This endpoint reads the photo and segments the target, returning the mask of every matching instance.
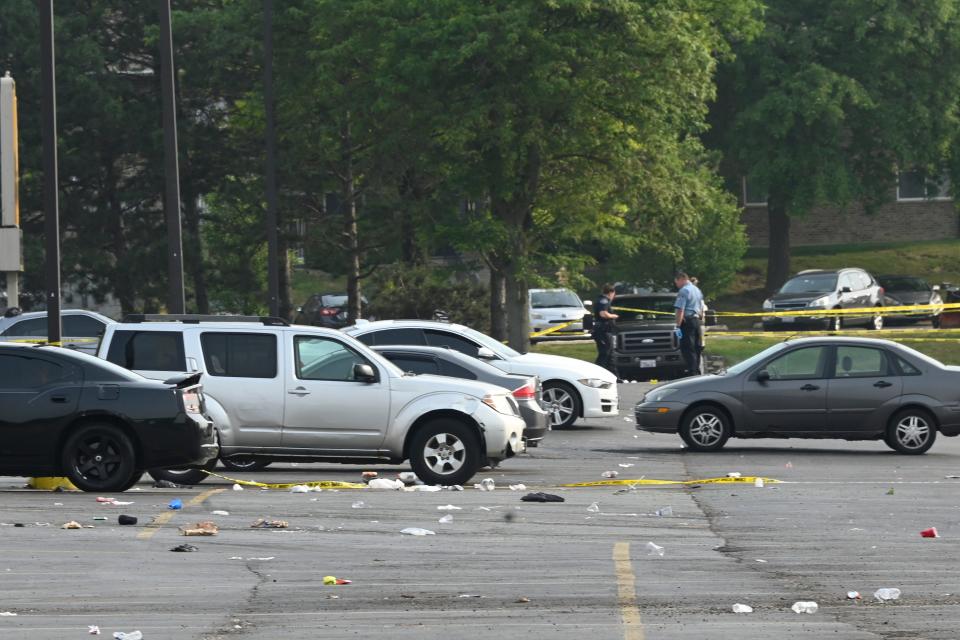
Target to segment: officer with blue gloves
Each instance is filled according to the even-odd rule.
[[[676,310],[676,326],[675,331],[686,370],[686,375],[700,375],[701,371],[699,342],[701,331],[701,320],[700,315],[703,303],[703,295],[699,288],[691,282],[689,276],[684,272],[677,272],[674,282],[679,291],[674,306]]]

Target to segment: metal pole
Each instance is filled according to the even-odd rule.
[[[21,231],[19,227],[19,187],[17,109],[15,83],[8,71],[0,80],[0,270],[6,272],[7,307],[19,307],[19,273],[22,269],[22,246]]]
[[[267,239],[268,243],[268,298],[270,315],[279,317],[280,311],[279,290],[278,213],[276,174],[276,152],[275,107],[273,81],[273,0],[264,0],[264,82],[266,159],[265,174]]]
[[[53,0],[37,0],[40,13],[42,96],[42,143],[44,176],[43,185],[45,248],[45,271],[48,323],[48,343],[59,345],[62,337],[61,330],[60,252],[59,231],[57,140]]]
[[[166,189],[165,194],[165,206],[168,237],[168,275],[169,281],[168,312],[174,314],[184,314],[185,305],[179,180],[175,89],[170,0],[159,0],[160,28],[160,53]]]

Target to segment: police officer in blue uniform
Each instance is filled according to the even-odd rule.
[[[679,346],[686,370],[686,375],[691,376],[701,374],[700,354],[701,314],[703,302],[703,295],[699,288],[691,282],[689,276],[684,272],[677,272],[674,282],[678,289],[678,293],[674,306],[676,310],[676,332],[679,342]]]
[[[616,367],[613,361],[614,341],[613,329],[618,315],[612,312],[612,303],[616,295],[614,285],[606,284],[602,286],[601,295],[594,303],[594,324],[592,335],[597,347],[598,354],[595,363],[617,375]]]

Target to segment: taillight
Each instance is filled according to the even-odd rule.
[[[202,412],[202,398],[200,393],[196,390],[189,390],[182,393],[183,402],[186,413],[201,414]]]
[[[879,294],[882,298],[885,294],[885,290],[883,287],[879,287]]]
[[[531,379],[525,384],[512,392],[513,397],[518,400],[525,400],[534,399],[536,396],[536,385],[533,379]]]
[[[321,316],[336,316],[340,312],[340,308],[323,308],[319,311]]]

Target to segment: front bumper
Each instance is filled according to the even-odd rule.
[[[634,412],[637,430],[658,433],[678,433],[681,416],[686,409],[687,405],[673,402],[646,402],[636,405]]]
[[[637,374],[650,373],[666,369],[684,369],[685,365],[679,350],[673,351],[650,353],[630,353],[614,352],[614,361],[618,371],[622,376],[628,371],[635,376]]]
[[[563,325],[569,322],[570,324],[554,332],[556,334],[562,334],[570,332],[577,333],[581,333],[584,331],[583,322],[579,320],[548,321],[549,320],[531,320],[531,332],[537,332],[542,331]]]
[[[595,418],[614,417],[619,414],[619,402],[618,391],[616,383],[612,383],[608,389],[598,389],[577,383],[577,390],[581,396],[584,418]]]
[[[521,417],[502,414],[485,407],[483,412],[474,416],[480,421],[483,431],[487,458],[493,460],[500,460],[511,457],[525,451],[524,440],[525,422]]]
[[[784,329],[799,328],[812,328],[823,329],[828,328],[831,323],[831,316],[811,316],[804,315],[800,316],[765,316],[761,319],[764,329],[773,329],[780,328]],[[803,309],[803,311],[810,311],[810,309]]]

